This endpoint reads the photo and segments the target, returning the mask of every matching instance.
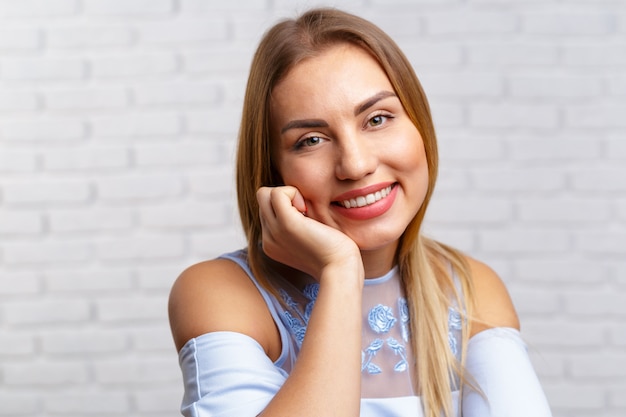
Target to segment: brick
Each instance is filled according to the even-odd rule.
[[[437,179],[436,190],[437,188],[437,196],[446,197],[450,192],[450,195],[454,195],[459,192],[463,192],[471,188],[469,177],[467,170],[459,169],[440,169]]]
[[[163,296],[155,297],[150,297],[144,296],[140,297],[126,296],[119,296],[114,298],[103,298],[96,301],[96,312],[98,320],[107,323],[115,322],[122,323],[155,321],[167,321],[167,297]]]
[[[65,392],[45,395],[43,402],[44,406],[48,413],[67,416],[112,415],[129,416],[131,409],[131,402],[127,393],[123,392],[78,392],[74,391],[70,393]]]
[[[32,356],[36,351],[36,341],[32,334],[21,331],[13,331],[9,332],[5,331],[0,331],[0,358]],[[5,363],[5,360],[1,361]]]
[[[556,128],[559,124],[559,112],[556,106],[548,104],[524,104],[508,102],[494,103],[483,103],[477,102],[469,107],[469,123],[471,127],[510,128]]]
[[[223,159],[223,153],[218,151],[221,144],[204,141],[202,142],[193,142],[138,145],[134,147],[135,161],[136,165],[140,167],[167,166],[191,167],[192,166],[212,166],[219,163]]]
[[[220,202],[214,203],[184,203],[173,205],[162,205],[157,207],[143,208],[139,210],[139,224],[144,230],[159,229],[168,229],[179,230],[182,228],[194,229],[199,228],[206,228],[211,226],[220,225],[225,223],[228,210],[224,203]]]
[[[0,392],[0,403],[2,406],[0,409],[0,416],[12,417],[23,416],[30,416],[35,415],[40,409],[40,405],[39,398],[31,392],[22,392],[13,390],[3,389],[3,392]]]
[[[623,393],[626,392],[626,384],[622,383],[618,383],[617,386],[609,387],[609,399],[610,397],[609,403],[615,407],[618,407],[623,409],[626,408],[626,397],[624,397]],[[619,413],[616,413],[615,416],[619,416]]]
[[[71,58],[53,58],[42,57],[38,58],[7,58],[3,60],[0,69],[0,78],[10,81],[41,81],[82,80],[86,75],[86,69],[85,64],[81,59]]]
[[[135,394],[135,403],[138,411],[146,415],[148,414],[152,416],[156,412],[169,411],[170,415],[174,415],[179,412],[178,405],[183,394],[181,388],[175,389],[151,388],[146,389],[142,389]]]
[[[44,354],[61,355],[98,354],[99,353],[107,354],[123,352],[129,348],[128,337],[117,329],[74,329],[72,330],[44,331],[41,335],[41,349]]]
[[[117,268],[107,267],[91,268],[88,267],[84,268],[71,268],[73,269],[61,268],[55,269],[47,268],[43,275],[46,288],[49,293],[94,293],[101,294],[105,292],[127,291],[133,289],[134,283],[133,273],[127,268]]]
[[[626,328],[620,323],[610,327],[609,332],[611,343],[612,346],[625,347],[626,345]]]
[[[37,158],[35,153],[31,151],[2,149],[0,153],[0,173],[27,173],[34,172],[37,168]]]
[[[626,377],[626,354],[621,353],[613,354],[605,352],[598,354],[600,352],[594,352],[587,354],[569,355],[571,373],[574,378],[583,378],[587,380],[594,378],[600,378],[604,379],[613,378]]]
[[[541,168],[533,167],[521,169],[516,169],[509,167],[502,168],[481,168],[473,169],[469,174],[472,184],[477,190],[488,191],[495,191],[504,193],[526,191],[532,192],[541,191],[554,191],[562,189],[565,186],[567,178],[560,170],[551,168]]]
[[[567,137],[556,137],[551,134],[540,138],[535,136],[517,135],[508,142],[508,146],[510,151],[510,157],[515,160],[524,161],[569,162],[572,160],[587,160],[600,158],[602,154],[602,144],[594,138],[572,137],[572,135],[567,135]]]
[[[515,32],[519,25],[517,16],[511,13],[492,11],[483,11],[465,10],[458,12],[434,13],[426,15],[426,32],[430,35],[464,35],[507,34]]]
[[[148,175],[144,174],[140,176],[131,175],[102,178],[96,181],[97,198],[107,201],[122,201],[124,202],[142,200],[156,200],[163,201],[163,199],[171,198],[180,196],[183,191],[183,183],[181,178],[172,175],[158,174]]]
[[[233,73],[240,73],[245,77],[248,72],[253,53],[253,46],[248,43],[242,43],[234,47],[230,44],[221,46],[217,45],[205,50],[184,51],[181,55],[182,65],[184,72],[192,74],[201,73],[208,73],[232,76]],[[243,83],[245,88],[245,81]]]
[[[504,80],[501,75],[494,73],[491,74],[470,72],[458,74],[453,72],[445,73],[438,71],[433,73],[424,71],[420,75],[422,85],[429,97],[439,96],[448,98],[467,97],[477,98],[482,97],[495,97],[502,96],[504,91]]]
[[[4,0],[0,2],[0,17],[35,17],[70,16],[76,14],[78,10],[77,0],[21,0],[17,2],[10,0]]]
[[[575,36],[594,35],[606,35],[611,33],[615,26],[615,18],[611,13],[605,12],[595,12],[591,11],[579,12],[570,12],[559,10],[554,12],[528,12],[522,14],[522,30],[530,34],[547,35],[571,35]]]
[[[7,52],[20,52],[37,50],[40,46],[40,38],[39,31],[35,28],[13,28],[9,29],[0,29],[0,51]]]
[[[54,240],[41,240],[30,242],[20,242],[16,241],[3,244],[3,260],[8,265],[45,264],[60,263],[58,264],[69,263],[85,262],[90,259],[92,252],[91,243],[84,241],[64,241],[56,239]]]
[[[49,387],[71,384],[83,384],[87,382],[88,378],[88,368],[86,363],[77,361],[63,361],[57,360],[53,362],[33,361],[29,363],[9,363],[3,364],[4,372],[4,386],[10,386]]]
[[[416,38],[412,38],[410,42],[407,41],[406,45],[402,46],[402,50],[413,66],[420,77],[422,68],[439,67],[449,67],[456,68],[464,63],[464,57],[463,48],[459,45],[455,43],[416,42]]]
[[[430,100],[431,112],[435,127],[436,125],[440,132],[442,132],[442,128],[453,128],[464,127],[467,123],[465,106],[461,105],[458,100],[454,100],[454,102],[442,100],[438,101],[436,100]]]
[[[616,135],[616,137],[612,137],[608,138],[606,149],[606,158],[613,159],[626,159],[626,142],[621,135]]]
[[[562,378],[566,372],[566,360],[565,355],[560,354],[548,353],[537,349],[531,345],[528,348],[528,353],[539,378],[542,379],[549,379]],[[524,330],[522,322],[522,335]]]
[[[120,110],[129,106],[129,92],[124,88],[118,88],[106,87],[108,88],[95,89],[49,90],[45,91],[44,96],[45,107],[50,110],[75,111],[73,112],[88,110]]]
[[[91,196],[91,189],[90,185],[87,181],[70,179],[66,180],[60,179],[56,180],[18,181],[3,183],[4,195],[4,201],[9,204],[23,204],[60,203],[84,203],[88,201]]]
[[[112,360],[104,360],[95,364],[94,368],[96,380],[101,384],[149,383],[175,381],[180,380],[180,370],[176,358],[166,358],[143,356],[139,358]]]
[[[184,43],[188,44],[196,42],[200,43],[213,41],[226,40],[228,33],[228,21],[225,19],[210,19],[185,18],[164,22],[145,23],[137,25],[137,30],[139,42],[146,44],[167,44]]]
[[[29,295],[34,295],[41,292],[42,288],[38,272],[18,270],[6,270],[0,269],[0,296]]]
[[[566,323],[559,321],[546,320],[546,318],[538,318],[536,319],[526,318],[524,328],[525,337],[536,347],[542,349],[546,347],[556,347],[560,349],[588,347],[602,347],[605,343],[605,328],[594,323],[568,322]]]
[[[219,102],[221,94],[220,89],[216,83],[196,82],[187,82],[169,83],[155,83],[138,85],[133,88],[133,94],[136,104],[140,106],[157,106],[186,104],[191,105],[215,105]]]
[[[68,299],[56,300],[35,299],[37,300],[7,302],[4,306],[4,317],[6,323],[14,325],[39,325],[65,323],[74,323],[86,321],[90,319],[91,312],[90,303],[85,300]]]
[[[486,40],[478,42],[468,41],[466,48],[467,61],[469,65],[476,66],[484,66],[493,70],[493,66],[500,67],[510,67],[514,68],[525,67],[536,67],[541,69],[557,64],[559,56],[557,45],[538,41],[534,42],[526,40],[517,41]]]
[[[605,391],[603,387],[590,383],[573,382],[575,383],[555,383],[557,384],[548,383],[544,384],[544,390],[547,396],[550,400],[550,405],[556,411],[563,410],[565,415],[571,415],[571,412],[575,412],[594,411],[595,413],[590,415],[597,415],[598,410],[602,410],[605,404]]]
[[[164,266],[160,265],[158,266],[143,266],[136,268],[136,275],[139,288],[150,290],[164,290],[168,291],[170,289],[176,278],[182,271],[183,266]],[[221,238],[215,237],[218,241],[222,242]]]
[[[575,128],[626,128],[626,120],[623,116],[626,112],[626,104],[605,102],[601,103],[570,105],[565,109],[565,123],[566,127]]]
[[[211,117],[207,117],[207,111],[196,112],[192,110],[185,113],[185,126],[188,132],[202,134],[211,134],[211,139],[217,139],[221,141],[229,141],[234,143],[237,138],[237,129],[241,121],[241,110],[233,111],[220,114],[220,123],[216,123]]]
[[[517,205],[519,217],[522,221],[538,223],[546,223],[552,225],[574,223],[578,225],[588,223],[596,223],[609,221],[611,217],[611,205],[609,200],[603,199],[580,199],[562,198],[557,200],[552,199],[532,200],[528,200],[520,201]]]
[[[618,315],[621,311],[620,305],[623,301],[625,295],[608,288],[607,289],[581,290],[569,290],[564,293],[564,311],[572,317],[580,316],[589,317],[597,316],[599,318],[614,315]]]
[[[96,242],[96,252],[99,259],[110,261],[135,261],[175,259],[181,256],[184,252],[184,245],[182,237],[172,236],[167,235],[165,236],[153,236],[107,238],[103,238]]]
[[[500,160],[505,157],[505,141],[500,138],[492,137],[485,135],[479,135],[480,137],[471,136],[469,135],[460,134],[452,135],[440,136],[438,142],[439,154],[441,159],[447,161],[473,161]]]
[[[560,285],[571,283],[596,285],[605,280],[608,275],[608,268],[604,265],[600,265],[596,262],[582,259],[578,256],[573,258],[566,258],[534,259],[530,258],[524,259],[517,259],[513,262],[516,275],[517,278],[535,283],[557,283]]]
[[[626,95],[626,75],[618,74],[606,76],[607,80],[608,94],[616,96],[622,96]]]
[[[577,247],[584,252],[605,255],[623,255],[623,248],[626,247],[626,232],[614,231],[601,231],[595,232],[592,231],[580,233],[577,237]]]
[[[84,209],[58,210],[51,211],[49,214],[49,228],[52,233],[89,233],[102,231],[107,232],[131,230],[133,223],[133,213],[130,209],[122,208],[93,208],[88,210]]]
[[[123,25],[107,24],[97,24],[92,22],[92,24],[68,24],[50,27],[45,28],[45,37],[47,47],[52,49],[93,48],[128,47],[132,45],[134,41],[133,31],[131,27]],[[99,60],[99,55],[94,55],[90,60],[91,65]]]
[[[546,100],[565,99],[588,99],[600,96],[603,92],[603,79],[598,76],[586,76],[555,74],[547,74],[526,75],[519,75],[513,76],[508,79],[509,91],[513,97],[534,98],[542,98]]]
[[[179,117],[176,113],[168,112],[157,113],[122,115],[100,116],[92,118],[90,124],[94,136],[106,138],[114,137],[121,138],[151,138],[178,135],[181,131],[181,121]]]
[[[430,222],[439,222],[449,224],[473,224],[477,223],[496,224],[507,222],[513,217],[513,207],[511,202],[503,199],[487,198],[438,198],[431,201],[427,215]]]
[[[174,11],[174,0],[83,0],[83,10],[86,15],[105,16],[142,16],[167,15]]]
[[[74,147],[67,149],[47,149],[42,153],[43,169],[47,171],[73,171],[119,170],[130,167],[130,151],[127,147],[107,146],[92,146],[88,147]]]
[[[3,89],[0,93],[0,112],[8,112],[31,111],[37,110],[39,107],[39,102],[38,95],[32,91],[19,91]],[[3,36],[0,32],[0,43]]]
[[[613,192],[626,190],[626,184],[623,180],[626,176],[626,168],[620,167],[607,167],[605,168],[580,168],[570,173],[572,187],[576,190],[591,192]]]
[[[568,251],[571,246],[569,233],[564,231],[552,230],[535,230],[528,229],[524,230],[488,230],[479,232],[479,237],[480,247],[487,252],[500,253],[558,253]]]
[[[229,227],[204,233],[196,233],[191,237],[190,242],[191,250],[192,254],[197,261],[200,261],[214,258],[224,253],[237,250],[247,246],[246,240],[239,227]],[[182,270],[181,268],[172,278],[178,276]]]
[[[8,236],[27,236],[38,235],[43,232],[43,220],[41,214],[34,212],[4,210],[0,208],[0,236],[5,238]]]
[[[44,141],[49,142],[76,141],[84,138],[86,133],[84,123],[77,119],[72,119],[54,118],[56,119],[41,120],[15,121],[0,123],[0,140],[5,140],[18,142],[22,143],[28,141]]]
[[[91,60],[92,72],[94,76],[99,79],[131,77],[161,76],[170,75],[176,73],[179,69],[179,65],[175,55],[168,53],[150,54],[146,53],[138,54],[122,54],[101,56],[95,57]]]
[[[470,229],[461,229],[456,225],[452,228],[445,228],[441,226],[432,225],[427,222],[424,225],[424,229],[427,236],[431,237],[439,241],[444,242],[458,249],[467,253],[476,253],[478,249],[476,233]]]
[[[209,196],[215,197],[229,195],[234,197],[235,183],[235,176],[234,167],[228,166],[217,167],[208,170],[205,170],[201,173],[193,173],[188,176],[187,180],[189,184],[189,190],[191,194],[204,197]]]
[[[372,21],[396,41],[402,46],[402,41],[406,39],[408,45],[414,42],[409,42],[421,35],[425,29],[424,20],[420,15],[413,13],[407,13],[407,10],[400,10],[390,11],[384,14],[375,12],[377,11],[360,13],[361,16],[368,20]]]
[[[530,315],[548,316],[557,314],[560,312],[561,304],[559,294],[548,292],[544,289],[531,289],[515,288],[511,287],[510,292],[517,310],[520,315],[526,317]]]
[[[622,66],[626,65],[626,49],[620,43],[604,43],[601,39],[595,42],[574,42],[562,46],[561,56],[561,60],[566,66],[585,67],[600,67],[605,68],[609,66]]]
[[[157,324],[134,329],[129,333],[132,341],[132,345],[134,350],[147,353],[152,352],[164,352],[169,356],[175,348],[170,329],[166,322],[162,322]]]
[[[195,15],[199,13],[206,13],[213,14],[217,12],[229,11],[230,12],[259,12],[268,9],[268,0],[246,0],[235,2],[222,2],[216,3],[211,0],[180,0],[180,9],[182,13]]]

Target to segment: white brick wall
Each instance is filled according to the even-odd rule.
[[[233,189],[234,144],[248,65],[261,33],[275,20],[321,2],[306,0],[0,0],[0,416],[176,416],[183,387],[166,317],[166,300],[171,283],[185,266],[242,245]],[[611,0],[422,0],[330,0],[377,22],[397,40],[414,64],[430,98],[441,146],[441,175],[426,225],[427,232],[490,263],[504,277],[516,302],[536,366],[557,417],[626,416],[626,38],[626,2]]]

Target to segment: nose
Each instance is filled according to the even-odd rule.
[[[378,155],[374,147],[365,138],[360,135],[352,135],[347,139],[341,141],[337,149],[337,157],[335,174],[338,179],[345,180],[358,180],[374,172],[378,165]]]

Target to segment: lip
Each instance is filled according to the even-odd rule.
[[[396,183],[392,182],[383,182],[385,183],[380,183],[349,191],[333,198],[333,201],[338,202],[355,198],[368,195],[384,189]]]
[[[395,201],[399,187],[396,183],[390,182],[391,183],[378,184],[351,191],[340,195],[340,201],[367,195],[381,190],[387,187],[391,186],[391,191],[386,197],[371,204],[361,207],[347,208],[340,204],[336,203],[330,205],[334,211],[344,217],[354,220],[368,220],[382,215],[391,209]]]

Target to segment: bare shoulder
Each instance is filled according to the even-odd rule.
[[[470,257],[465,257],[469,266],[473,282],[474,294],[474,319],[471,323],[470,336],[492,327],[511,327],[519,329],[520,325],[518,316],[508,291],[504,283],[494,270],[484,263]]]
[[[199,263],[187,268],[177,279],[171,289],[168,308],[171,329],[177,350],[181,349],[188,340],[206,333],[221,331],[231,331],[246,334],[259,342],[270,356],[277,356],[276,352],[280,350],[278,333],[270,312],[261,294],[242,268],[232,261],[225,259],[217,259]]]

